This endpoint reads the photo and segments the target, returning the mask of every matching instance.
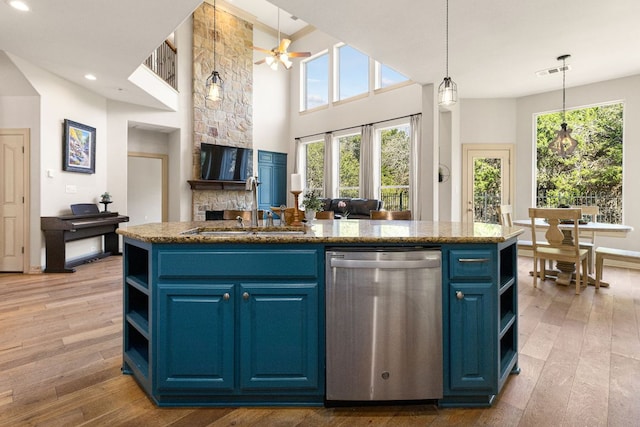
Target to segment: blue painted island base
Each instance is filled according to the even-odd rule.
[[[124,319],[123,330],[123,372],[132,376],[156,405],[169,407],[186,406],[220,407],[239,406],[323,406],[325,402],[325,254],[328,248],[359,246],[353,241],[307,241],[284,243],[247,242],[235,243],[159,243],[124,235],[123,286]],[[443,398],[437,402],[442,407],[489,407],[501,390],[509,374],[517,373],[517,251],[515,235],[495,242],[430,242],[427,237],[422,247],[440,248],[442,253],[442,365],[433,370],[443,375]],[[416,242],[388,242],[381,238],[379,247],[416,247]]]

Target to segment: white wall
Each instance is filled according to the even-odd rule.
[[[292,70],[287,71],[282,69],[275,71],[265,64],[253,67],[253,147],[255,151],[254,160],[254,171],[257,171],[257,149],[263,150],[288,153],[289,149],[289,101],[290,97],[289,84],[289,77]],[[277,38],[254,27],[253,36],[254,45],[269,49],[277,44]],[[265,54],[255,51],[254,56],[254,62],[263,59]]]
[[[107,161],[107,149],[106,102],[104,98],[62,79],[15,56],[10,57],[41,97],[37,116],[27,121],[35,125],[31,134],[32,175],[39,173],[31,182],[32,197],[40,197],[31,207],[30,263],[33,268],[44,264],[44,246],[42,233],[38,233],[40,216],[53,216],[70,213],[70,204],[98,202],[100,194],[106,191]],[[69,119],[96,128],[96,168],[94,174],[67,172],[62,170],[63,127],[64,119]],[[83,241],[73,242],[67,245],[67,258],[71,259],[97,251],[101,244],[98,239],[88,239]],[[67,186],[71,186],[75,192],[67,192]],[[46,174],[50,169],[52,178]]]

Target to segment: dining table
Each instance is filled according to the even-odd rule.
[[[590,221],[580,221],[578,226],[579,231],[594,232],[592,233],[616,237],[626,237],[629,232],[633,231],[633,227],[626,225],[620,224],[602,223]],[[555,270],[546,270],[545,275],[555,278],[557,284],[568,285],[575,280],[575,263],[557,262]],[[574,226],[571,222],[570,224],[560,224],[559,226],[565,237],[565,242],[572,244],[574,240],[573,232]],[[543,231],[549,228],[549,224],[543,219],[535,219],[535,229],[538,231]],[[522,227],[531,228],[531,219],[520,219],[513,221],[513,225]],[[595,278],[588,274],[588,284],[595,285]],[[608,287],[609,283],[601,281],[600,287]]]

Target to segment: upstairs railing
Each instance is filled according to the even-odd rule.
[[[160,46],[145,60],[144,64],[172,87],[177,90],[176,68],[177,58],[177,49],[169,40],[165,40],[165,42]]]

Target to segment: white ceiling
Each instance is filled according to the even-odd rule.
[[[570,54],[571,71],[567,73],[567,87],[611,79],[640,73],[640,58],[636,52],[640,36],[640,2],[636,0],[494,0],[474,1],[450,0],[450,23],[449,74],[458,85],[460,98],[514,97],[560,89],[562,82],[561,74],[537,78],[536,71],[558,66],[557,55]],[[31,12],[23,13],[10,8],[5,1],[0,1],[0,49],[26,60],[111,99],[148,105],[145,94],[126,79],[158,45],[200,4],[201,0],[138,0],[134,1],[44,0],[25,0],[31,4]],[[295,22],[285,13],[281,14],[280,25],[283,34],[293,34],[308,23],[322,31],[357,48],[421,83],[439,83],[445,75],[445,0],[350,0],[270,0],[271,4],[265,0],[227,0],[230,6],[245,10],[258,21],[273,28],[277,28],[277,6],[301,19]],[[0,95],[15,91],[7,82],[0,78]],[[90,72],[99,78],[94,82],[84,80],[83,75]]]

